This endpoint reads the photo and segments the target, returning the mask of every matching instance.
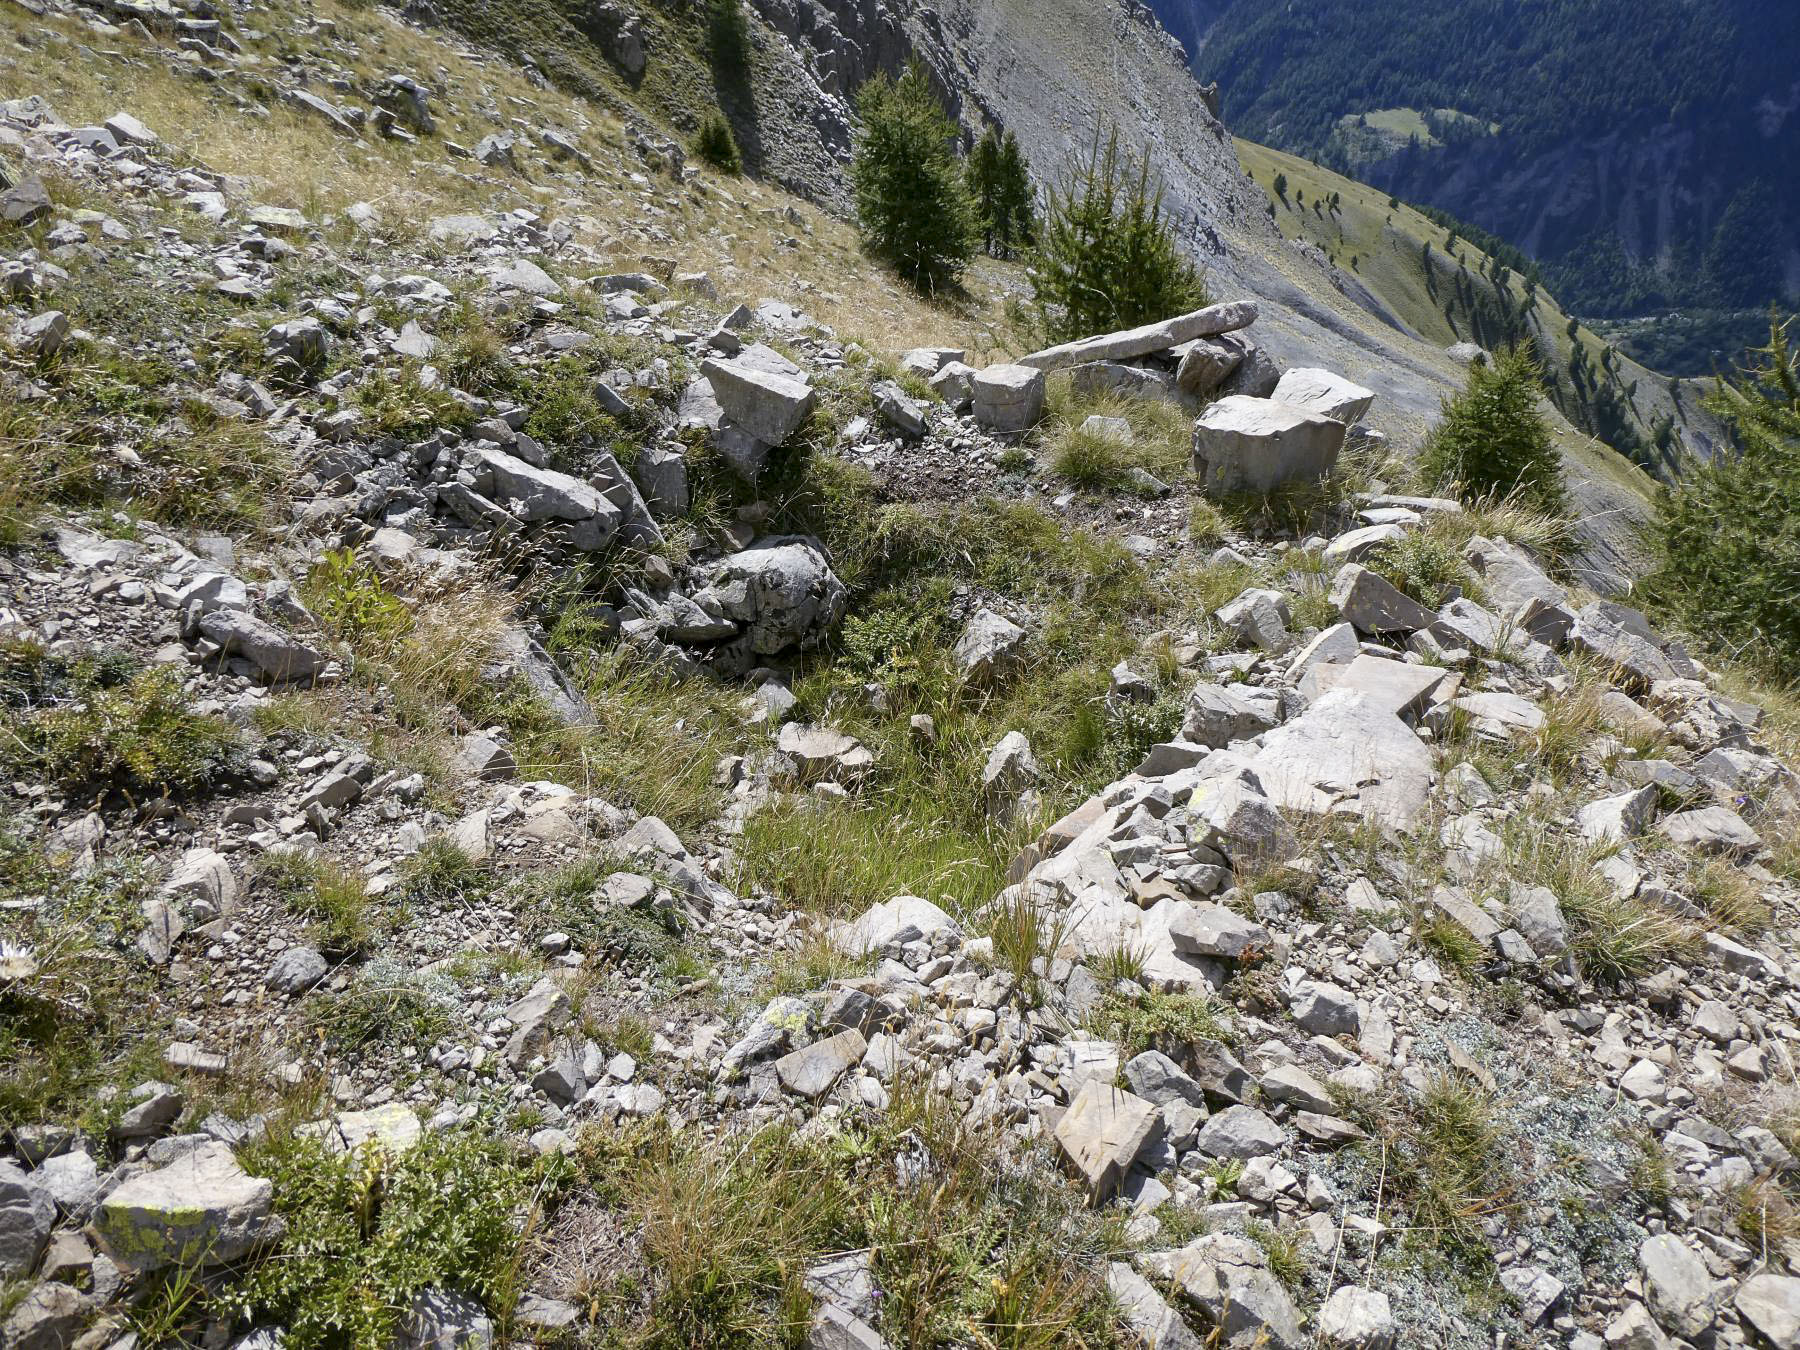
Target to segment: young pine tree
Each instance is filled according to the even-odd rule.
[[[1003,137],[991,125],[970,154],[966,167],[968,186],[984,248],[993,257],[1009,257],[1019,248],[1030,243],[1034,230],[1033,203],[1029,172],[1014,135],[1009,132]]]
[[[1535,509],[1559,516],[1567,507],[1559,456],[1538,406],[1542,390],[1540,368],[1528,349],[1516,347],[1498,352],[1491,363],[1471,365],[1465,391],[1443,401],[1441,419],[1424,444],[1420,466],[1427,477],[1473,496],[1516,494]]]
[[[1098,136],[1086,162],[1074,164],[1064,191],[1052,190],[1032,263],[1033,304],[1039,323],[1051,341],[1063,341],[1161,320],[1208,303],[1200,270],[1182,253],[1171,226],[1162,213],[1160,189],[1151,187],[1147,152],[1135,165],[1121,154],[1115,130],[1102,148]]]
[[[736,175],[742,171],[741,155],[730,125],[722,113],[713,112],[703,119],[695,135],[694,150],[698,158],[719,172]]]
[[[864,85],[857,98],[863,123],[851,171],[859,225],[866,247],[927,293],[954,283],[966,265],[975,244],[974,210],[953,147],[957,129],[941,106],[921,68],[915,65],[898,82],[879,74]]]
[[[1695,628],[1737,647],[1791,679],[1800,676],[1800,357],[1790,347],[1785,325],[1772,321],[1770,345],[1755,352],[1759,362],[1719,388],[1706,405],[1732,426],[1737,449],[1709,462],[1690,458],[1679,481],[1662,489],[1655,531],[1661,563],[1649,586],[1652,592],[1685,613]]]

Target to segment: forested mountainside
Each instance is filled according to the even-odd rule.
[[[1413,202],[1440,208],[1502,237],[1541,262],[1544,282],[1584,318],[1620,318],[1695,309],[1707,311],[1711,324],[1687,323],[1687,340],[1655,347],[1658,358],[1704,371],[1709,341],[1726,311],[1758,310],[1800,294],[1800,235],[1793,224],[1800,195],[1800,7],[1743,0],[1398,0],[1381,8],[1379,22],[1356,0],[1305,0],[1278,6],[1259,0],[1154,0],[1164,25],[1186,44],[1199,79],[1220,81],[1225,119],[1236,134],[1314,159]]]

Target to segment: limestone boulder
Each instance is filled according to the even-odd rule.
[[[1373,392],[1327,370],[1303,367],[1290,369],[1283,374],[1271,397],[1277,401],[1331,418],[1347,426],[1355,425],[1366,417],[1376,397]]]
[[[283,1221],[272,1211],[273,1183],[245,1172],[226,1144],[207,1141],[181,1154],[171,1163],[127,1180],[101,1200],[93,1226],[108,1252],[121,1266],[140,1271],[156,1270],[175,1263],[224,1264],[240,1259],[281,1234]]]
[[[1193,446],[1196,473],[1203,475],[1205,490],[1210,494],[1245,492],[1267,493],[1288,482],[1318,480],[1332,469],[1343,447],[1347,427],[1333,418],[1272,399],[1228,396],[1210,405],[1195,423]]]

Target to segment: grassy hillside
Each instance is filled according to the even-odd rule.
[[[1471,341],[1490,348],[1528,340],[1538,347],[1551,397],[1570,422],[1652,472],[1667,472],[1681,446],[1704,452],[1717,442],[1717,425],[1700,407],[1705,382],[1670,380],[1631,361],[1586,326],[1574,324],[1553,296],[1413,207],[1302,158],[1239,139],[1239,161],[1267,195],[1278,227],[1286,238],[1316,246],[1332,264],[1377,295],[1399,320],[1428,342],[1443,345]]]

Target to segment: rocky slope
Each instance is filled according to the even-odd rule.
[[[976,349],[985,322],[887,291],[831,219],[759,187],[683,168],[671,143],[388,12],[267,6],[232,15],[61,11],[8,22],[7,71],[39,92],[0,105],[9,188],[0,198],[0,760],[0,1342],[19,1347],[527,1344],[1096,1345],[1777,1345],[1800,1337],[1793,1175],[1799,710],[1556,571],[1557,530],[1529,515],[1413,496],[1379,434],[1383,392],[1280,358],[1298,320],[1264,298],[1012,364]],[[1233,504],[1220,489],[1270,462],[1335,470],[1292,500]],[[984,268],[969,306],[1018,279]]]

